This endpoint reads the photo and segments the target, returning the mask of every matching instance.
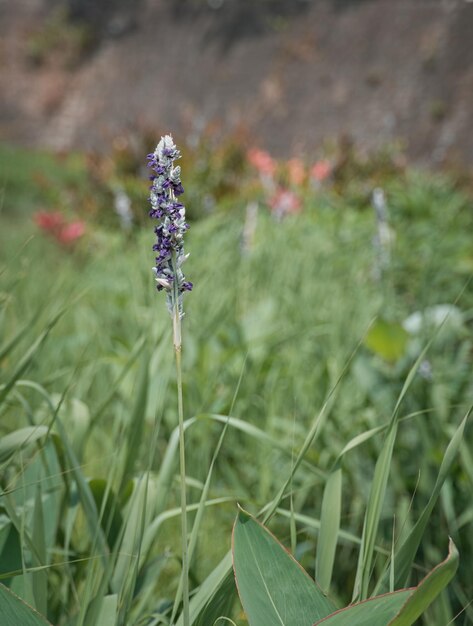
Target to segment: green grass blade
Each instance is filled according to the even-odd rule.
[[[0,391],[0,404],[4,401],[14,386],[17,380],[22,377],[23,373],[27,370],[37,352],[45,341],[53,328],[65,311],[62,310],[48,323],[46,328],[33,343],[20,360],[10,378]]]
[[[325,401],[315,419],[309,432],[306,437],[293,466],[290,474],[271,503],[266,508],[265,520],[269,519],[276,511],[287,488],[290,484],[296,471],[303,462],[306,453],[319,435],[328,414],[335,393],[362,341],[360,340],[353,351],[332,388],[328,394]],[[227,578],[231,573],[231,563],[232,556],[229,551],[207,577],[192,598],[190,604],[190,612],[191,625],[195,622],[219,591]],[[175,441],[170,440],[165,458],[166,465],[170,465],[175,454],[175,448],[177,444],[177,433],[176,431],[172,433]],[[192,418],[186,421],[185,427],[190,426],[196,419]],[[177,622],[176,626],[183,626],[181,615]],[[162,479],[164,483],[167,472],[163,472]],[[222,421],[229,418],[221,416]],[[161,466],[160,479],[163,468]]]
[[[133,409],[128,425],[127,449],[122,478],[119,490],[120,492],[126,483],[132,476],[138,455],[144,427],[149,384],[149,357],[147,351],[145,350],[138,379],[135,403]]]
[[[188,555],[189,563],[192,563],[193,554],[197,544],[198,535],[204,512],[207,507],[210,503],[208,497],[210,486],[215,464],[219,455],[228,429],[231,416],[225,416],[224,426],[220,434],[218,442],[213,452],[212,458],[198,505],[197,512],[190,536],[188,546]],[[230,574],[225,580],[222,586],[218,588],[217,592],[199,616],[198,622],[204,626],[209,623],[213,623],[223,613],[230,612],[235,598],[235,588],[233,578]],[[184,571],[182,571],[171,617],[171,622],[174,622],[177,612],[177,608],[182,596]],[[241,371],[239,380],[235,390],[232,402],[230,408],[230,414],[233,410],[234,406],[241,384],[244,370],[246,363],[245,358]]]
[[[47,555],[46,550],[45,531],[43,509],[43,501],[40,484],[37,487],[34,507],[33,518],[32,541],[34,542],[38,559],[37,565],[40,566],[46,564]],[[48,588],[47,573],[44,569],[32,573],[32,583],[35,602],[35,606],[40,613],[46,615],[47,613],[47,602]]]
[[[221,433],[213,454],[199,502],[195,518],[188,542],[188,562],[190,565],[197,544],[198,534],[200,528],[208,497],[214,467],[222,446],[228,426],[228,418]],[[184,579],[183,581],[184,571],[182,571],[177,591],[175,595],[174,605],[171,617],[171,622],[174,622],[182,597]]]
[[[324,489],[321,512],[319,538],[317,544],[315,575],[317,581],[323,591],[327,592],[330,586],[334,564],[335,554],[340,526],[341,508],[342,484],[342,470],[339,468],[330,474]]]
[[[118,609],[118,598],[116,594],[104,596],[101,608],[97,622],[101,626],[116,626],[116,620]]]
[[[344,447],[338,456],[336,460],[335,465],[337,465],[345,454],[373,438],[373,437],[387,429],[389,425],[388,424],[376,427],[359,434],[351,439]]]
[[[24,563],[24,556],[23,549],[25,545],[39,562],[40,560],[35,543],[34,543],[28,530],[23,522],[22,516],[18,513],[15,504],[10,494],[5,492],[0,489],[0,496],[2,504],[6,512],[14,527],[17,531],[22,549],[20,553],[22,560],[22,569],[25,570]],[[24,506],[23,508],[23,516],[24,514]]]
[[[279,507],[276,512],[277,514],[289,519],[293,514],[296,521],[306,527],[311,528],[320,533],[320,520],[310,516],[298,513],[293,513],[289,510]],[[359,546],[361,543],[361,538],[350,532],[340,529],[338,533],[338,539],[344,543]],[[384,556],[389,556],[390,552],[384,548],[378,545],[375,545],[375,551]]]
[[[290,458],[293,454],[292,447],[269,435],[263,430],[252,424],[241,419],[229,416],[214,414],[204,414],[195,416],[197,420],[204,419],[210,419],[225,424],[234,429],[244,433],[255,440],[264,444],[268,444],[281,452]],[[301,463],[305,468],[321,478],[326,479],[328,474],[311,463],[302,460]]]
[[[231,611],[236,598],[236,590],[234,577],[231,571],[224,580],[222,584],[218,586],[213,596],[199,615],[196,621],[193,622],[194,626],[207,626],[214,623],[220,617],[224,617],[231,614]]]
[[[166,504],[171,487],[174,474],[174,470],[177,460],[179,436],[179,431],[177,426],[170,436],[166,450],[160,465],[158,476],[155,486],[155,497],[154,514],[163,512],[166,508]],[[186,430],[196,422],[196,418],[190,418],[184,422],[184,429]]]
[[[292,481],[294,476],[308,451],[320,435],[325,424],[335,397],[336,392],[363,340],[363,336],[355,347],[327,395],[325,400],[320,410],[313,421],[310,429],[300,449],[289,474],[276,495],[266,508],[263,520],[264,524],[272,517],[279,505]]]
[[[104,564],[107,562],[109,551],[105,535],[101,528],[100,521],[93,495],[70,443],[63,425],[60,419],[56,416],[55,424],[58,430],[71,473],[76,483],[81,503],[84,511],[90,534],[100,553]]]
[[[9,519],[4,518],[1,522],[0,527],[0,579],[5,577],[9,578],[11,573],[21,571],[22,563],[22,559],[20,539],[18,531]]]
[[[138,485],[135,488],[129,506],[128,515],[124,523],[123,536],[120,545],[118,555],[110,585],[113,592],[118,594],[121,599],[120,605],[123,601],[123,598],[127,596],[134,587],[134,580],[136,576],[136,563],[139,557],[139,549],[142,539],[142,530],[143,516],[146,515],[146,502],[148,493],[148,481],[145,476],[140,478]]]
[[[109,482],[104,479],[97,479],[95,478],[88,481],[97,509],[100,513],[100,519],[101,525],[107,539],[108,544],[111,550],[120,536],[123,520],[118,497],[112,489]]]
[[[118,602],[118,597],[115,593],[110,595],[99,595],[91,602],[87,612],[86,623],[96,626],[117,626]]]
[[[428,502],[410,533],[395,552],[395,578],[394,583],[397,588],[404,586],[407,582],[412,565],[434,507],[436,503],[445,480],[453,464],[458,457],[460,446],[462,442],[465,427],[471,410],[469,410],[455,432],[445,452],[436,481]],[[376,593],[383,592],[388,588],[389,582],[389,574],[386,572],[376,589]]]
[[[353,594],[353,601],[364,599],[368,596],[368,588],[376,538],[390,470],[392,457],[397,430],[397,426],[395,422],[388,431],[384,444],[376,464],[365,516],[360,550]]]
[[[39,316],[39,312],[36,312],[31,318],[26,325],[22,328],[9,340],[5,342],[0,348],[0,363],[2,362],[27,333],[31,330],[32,326],[35,322]]]
[[[225,586],[229,576],[233,578],[232,567],[232,553],[229,551],[209,574],[192,597],[190,603],[190,622],[192,626],[198,623],[212,604],[217,601]],[[176,623],[176,626],[183,626],[183,615],[181,614]],[[202,626],[206,626],[205,622],[201,621]]]
[[[233,553],[235,577],[241,601],[249,622],[250,626],[262,626],[267,623],[283,626],[312,626],[313,622],[328,615],[336,608],[317,585],[269,531],[247,513],[240,509],[233,529]]]
[[[29,426],[17,430],[4,436],[0,440],[0,463],[3,463],[26,446],[37,441],[48,434],[49,428],[45,426]]]
[[[117,393],[118,387],[140,354],[146,342],[146,338],[144,337],[137,341],[128,359],[125,363],[116,379],[115,379],[111,385],[111,390],[96,410],[91,417],[91,428],[95,427],[99,422],[103,414],[113,401]]]
[[[367,509],[364,521],[362,539],[353,593],[353,602],[368,597],[374,547],[384,501],[397,431],[399,409],[416,374],[420,365],[438,333],[441,328],[441,324],[419,355],[414,364],[410,369],[404,383],[395,405],[380,455],[377,461],[368,501]]]

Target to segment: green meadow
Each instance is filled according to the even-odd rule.
[[[186,240],[186,276],[195,286],[184,298],[182,366],[190,559],[191,623],[197,626],[229,623],[273,626],[247,621],[229,569],[232,528],[239,506],[260,519],[273,508],[266,525],[330,596],[335,608],[401,586],[415,585],[447,555],[450,536],[460,555],[456,574],[416,623],[428,626],[465,625],[473,622],[473,430],[468,416],[473,400],[473,247],[473,202],[467,186],[458,176],[401,166],[388,156],[341,158],[327,181],[290,186],[283,161],[278,163],[279,181],[298,195],[299,209],[276,218],[259,175],[246,162],[244,149],[234,144],[184,153],[182,178],[190,227]],[[170,316],[153,280],[153,223],[148,217],[147,174],[137,155],[124,151],[102,158],[76,154],[58,156],[3,146],[0,151],[0,578],[2,595],[13,592],[55,626],[143,626],[181,624],[180,486],[175,369]],[[35,213],[53,211],[84,224],[84,234],[70,242],[60,241],[39,225]],[[376,186],[384,190],[387,212],[384,240],[370,197]],[[118,191],[127,194],[133,216],[132,228],[124,227],[114,209]],[[361,593],[352,593],[361,579]]]

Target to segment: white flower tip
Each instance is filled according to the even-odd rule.
[[[165,289],[168,290],[171,288],[171,283],[167,280],[162,278],[158,278],[158,277],[155,279],[158,284]]]

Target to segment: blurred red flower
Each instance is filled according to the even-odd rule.
[[[40,229],[49,234],[59,243],[66,246],[70,246],[85,234],[85,224],[81,221],[76,221],[69,223],[66,222],[63,216],[60,212],[53,212],[41,211],[36,213],[33,217],[36,224]]]
[[[318,161],[312,166],[311,171],[311,176],[315,181],[322,182],[328,178],[329,178],[332,172],[332,166],[329,160],[323,159]]]
[[[279,188],[269,200],[269,205],[272,212],[276,217],[281,218],[289,214],[299,214],[302,208],[301,201],[297,194],[290,190],[283,188]]]
[[[51,212],[41,211],[34,214],[33,218],[35,222],[40,229],[51,233],[55,233],[59,231],[64,225],[64,219],[61,213],[57,212]]]
[[[252,166],[256,168],[261,175],[266,175],[273,176],[275,172],[276,168],[276,163],[269,153],[265,151],[255,148],[250,148],[247,153],[247,158],[249,162]]]
[[[69,245],[73,243],[84,235],[85,231],[85,224],[81,221],[76,221],[62,227],[58,234],[58,239],[62,244]]]

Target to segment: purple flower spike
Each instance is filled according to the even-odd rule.
[[[152,184],[150,188],[150,199],[151,208],[148,216],[159,221],[154,230],[157,239],[152,249],[158,253],[156,257],[156,265],[153,269],[155,276],[158,291],[166,290],[168,308],[172,316],[176,295],[178,300],[179,314],[183,316],[182,301],[182,292],[191,291],[193,286],[191,282],[185,280],[181,267],[187,257],[184,252],[183,235],[188,229],[188,225],[185,220],[185,206],[176,198],[185,192],[180,179],[181,168],[174,165],[174,161],[181,156],[170,135],[164,135],[158,144],[154,153],[147,155],[148,165],[154,172],[150,178]]]

